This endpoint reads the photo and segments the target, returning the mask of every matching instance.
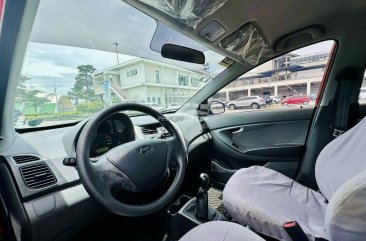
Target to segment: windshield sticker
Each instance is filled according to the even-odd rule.
[[[220,65],[226,67],[226,68],[230,66],[236,62],[232,59],[227,57],[225,58],[221,61],[219,63]]]

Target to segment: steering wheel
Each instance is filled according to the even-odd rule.
[[[187,151],[182,137],[179,130],[170,121],[157,111],[149,107],[140,104],[128,103],[122,103],[106,108],[94,115],[87,123],[83,129],[79,137],[76,149],[77,169],[82,183],[91,197],[93,197],[107,209],[116,214],[130,217],[147,215],[155,212],[163,208],[174,198],[182,184],[187,163]],[[127,110],[142,112],[151,116],[158,120],[166,130],[170,133],[171,137],[167,140],[161,139],[147,139],[137,140],[123,144],[112,149],[103,155],[96,161],[90,161],[90,150],[99,125],[109,116],[114,113]],[[133,204],[124,202],[119,199],[113,194],[113,190],[121,190],[136,193],[140,193],[147,192],[161,183],[169,175],[172,165],[176,170],[174,179],[169,189],[153,201],[145,204]]]

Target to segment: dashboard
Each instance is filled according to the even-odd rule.
[[[95,217],[101,217],[109,213],[97,204],[88,194],[82,185],[76,168],[63,165],[64,158],[75,157],[78,140],[80,134],[88,120],[85,120],[73,126],[18,134],[10,146],[0,154],[0,188],[8,193],[2,201],[8,209],[7,212],[12,214],[11,222],[16,233],[20,235],[19,240],[64,240],[68,234],[75,232],[77,228],[82,228],[82,224],[87,224],[95,221]],[[143,116],[129,117],[121,113],[116,113],[104,120],[97,130],[95,139],[91,149],[90,157],[99,156],[119,145],[138,139],[167,138],[169,134],[156,119],[149,116]],[[203,131],[202,125],[196,116],[179,113],[165,115],[179,130],[189,153],[200,145],[209,141],[211,137]],[[37,165],[47,171],[48,175],[37,175],[37,178],[42,178],[42,186],[36,186],[39,180],[27,180],[28,174],[23,172],[28,166],[35,170]],[[63,222],[66,218],[70,222]]]
[[[95,139],[93,145],[91,146],[90,157],[96,157],[102,155],[107,152],[111,149],[115,147],[135,140],[135,134],[134,127],[131,120],[126,114],[120,113],[116,113],[104,120],[99,127],[97,131]],[[77,141],[74,142],[77,143]]]

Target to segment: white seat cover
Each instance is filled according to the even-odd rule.
[[[281,240],[291,240],[282,227],[283,222],[295,220],[300,224],[306,234],[311,238],[320,237],[333,241],[355,241],[366,240],[366,117],[360,123],[330,143],[323,149],[318,158],[315,169],[316,180],[321,193],[312,190],[275,171],[262,167],[253,167],[239,170],[229,181],[225,187],[223,197],[224,205],[230,215],[240,223],[249,225],[256,231]],[[329,199],[329,206],[325,201]]]
[[[352,178],[366,169],[366,117],[363,120],[351,129],[331,142],[322,150],[317,159],[315,170],[316,181],[323,195],[329,200],[330,200],[339,187]]]
[[[248,229],[240,225],[234,223],[221,221],[211,221],[213,222],[208,222],[200,225],[190,231],[182,237],[179,241],[266,241],[260,237],[256,234]]]
[[[353,241],[366,240],[366,145],[366,117],[360,123],[327,145],[320,154],[317,160],[315,172],[317,183],[319,188],[326,198],[330,201],[326,211],[325,224],[331,241]]]
[[[283,228],[283,223],[286,222],[296,220],[311,240],[315,237],[328,238],[325,228],[324,219],[327,203],[326,199],[319,193],[304,186],[277,172],[267,168],[259,166],[253,166],[253,167],[242,169],[236,172],[231,178],[224,189],[223,196],[223,202],[226,209],[233,219],[242,224],[247,224],[256,231],[280,240],[292,241]]]

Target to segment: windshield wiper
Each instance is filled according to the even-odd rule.
[[[177,111],[179,109],[175,109],[171,110],[164,110],[160,112],[163,114],[173,113]]]

